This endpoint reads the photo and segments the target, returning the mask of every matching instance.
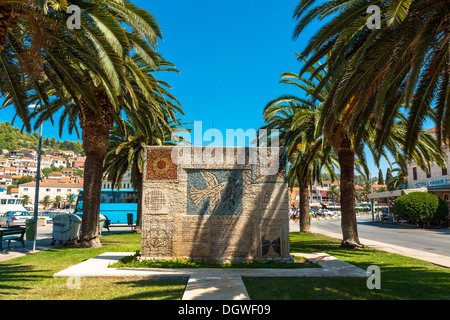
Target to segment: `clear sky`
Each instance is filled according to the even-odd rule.
[[[226,129],[257,130],[262,124],[262,112],[267,102],[283,94],[295,93],[289,85],[278,84],[282,72],[298,72],[301,66],[293,54],[302,50],[320,24],[312,25],[303,32],[300,38],[294,41],[292,35],[296,22],[291,16],[299,0],[228,0],[224,1],[212,0],[175,0],[153,1],[133,0],[137,5],[148,10],[154,14],[163,31],[163,40],[159,45],[159,51],[169,61],[175,64],[180,74],[161,74],[160,78],[167,81],[173,87],[172,92],[183,106],[186,115],[185,122],[202,121],[203,131],[214,127],[225,134]],[[0,110],[0,121],[12,121],[14,112],[12,108]],[[58,138],[58,128],[49,124],[44,127],[44,135]],[[69,136],[65,131],[61,139],[79,140],[76,136]],[[378,174],[378,169],[373,168],[373,174]],[[384,172],[386,167],[385,162],[382,166]],[[18,120],[14,125],[21,126]]]

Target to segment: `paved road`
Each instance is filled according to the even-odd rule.
[[[422,229],[400,226],[396,226],[378,223],[372,223],[372,216],[363,216],[358,218],[358,233],[360,238],[372,240],[403,247],[430,252],[450,257],[450,229]],[[313,220],[311,223],[312,231],[318,233],[322,230],[342,234],[340,222],[341,223],[340,219],[333,219],[329,220]],[[294,225],[292,231],[296,230]]]

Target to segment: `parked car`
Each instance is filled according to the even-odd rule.
[[[315,217],[313,218],[317,217],[317,214],[319,211],[315,209],[309,209],[309,212],[310,216]]]
[[[21,226],[25,226],[26,222],[26,220],[31,219],[34,217],[29,213],[26,211],[8,211],[0,217],[0,227],[5,227],[9,228],[10,227]]]
[[[320,209],[317,214],[317,216],[324,217],[328,217],[326,216],[330,217],[334,215],[333,212],[327,209]]]

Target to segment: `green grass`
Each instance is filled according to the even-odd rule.
[[[413,299],[436,300],[450,300],[450,269],[439,267],[424,261],[389,253],[367,248],[360,250],[345,250],[339,248],[340,241],[335,239],[315,234],[291,233],[291,252],[324,252],[365,270],[371,265],[377,265],[381,271],[381,289],[368,290],[365,278],[291,278],[287,279],[279,278],[264,279],[260,278],[247,278],[243,279],[251,299],[284,299],[291,300],[298,299],[305,300],[310,299],[314,300],[363,299],[399,299],[404,300]]]
[[[244,278],[244,282],[251,299],[258,300],[286,299],[290,300],[301,299],[331,300],[340,299],[405,299],[450,300],[450,269],[442,268],[423,261],[371,249],[355,250],[357,251],[339,249],[339,240],[313,234],[291,233],[291,252],[324,252],[364,269],[376,264],[381,270],[381,290],[369,290],[366,285],[366,279],[356,278]],[[124,233],[101,236],[103,247],[95,249],[88,249],[73,247],[55,248],[0,263],[0,300],[55,300],[59,299],[72,300],[154,299],[159,300],[176,300],[181,298],[186,284],[184,280],[170,281],[107,279],[81,279],[81,289],[68,289],[67,279],[53,278],[53,274],[105,252],[134,252],[140,249],[140,234]]]
[[[109,267],[114,268],[186,268],[278,268],[283,269],[306,268],[314,268],[321,267],[317,264],[309,261],[302,257],[294,257],[294,263],[278,262],[274,261],[262,262],[229,263],[221,264],[211,264],[181,259],[173,260],[154,260],[156,261],[144,260],[140,261],[134,256],[128,256],[109,266]]]
[[[73,247],[61,247],[35,253],[0,263],[0,300],[86,300],[141,299],[172,300],[181,298],[187,281],[163,281],[111,279],[107,281],[103,279],[81,279],[80,289],[70,289],[67,285],[67,279],[53,278],[53,274],[105,252],[132,252],[140,249],[140,235],[128,233],[101,236],[102,248],[90,249]]]

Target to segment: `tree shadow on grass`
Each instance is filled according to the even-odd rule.
[[[31,266],[19,264],[0,264],[0,295],[7,295],[20,294],[20,292],[15,293],[14,291],[25,290],[31,289],[29,287],[23,286],[23,282],[35,282],[40,281],[48,277],[42,274],[45,270],[37,270]],[[20,282],[20,285],[16,284]]]
[[[368,281],[372,283],[371,279],[361,278],[273,278],[268,279],[258,278],[243,278],[246,287],[251,299],[262,300],[266,299],[273,300],[450,300],[450,270],[436,267],[435,269],[418,266],[403,267],[393,263],[380,265],[380,280],[381,288],[370,290],[367,285]]]
[[[112,300],[180,300],[182,296],[187,283],[187,279],[179,280],[153,280],[141,279],[143,280],[130,281],[126,281],[115,283],[118,285],[122,285],[127,286],[131,288],[149,288],[141,292],[131,294],[115,298]]]
[[[315,278],[277,279],[267,288],[267,280],[257,279],[245,279],[251,299],[273,299],[278,297],[265,296],[263,289],[275,292],[282,292],[282,295],[278,294],[280,299],[391,299],[399,299],[404,300],[413,299],[436,300],[450,299],[450,269],[439,267],[425,261],[369,248],[354,250],[339,248],[340,240],[327,237],[317,234],[311,234],[291,233],[291,252],[324,252],[353,265],[365,270],[370,266],[374,265],[380,267],[381,283],[381,289],[368,290],[367,285],[367,279],[345,278]]]

